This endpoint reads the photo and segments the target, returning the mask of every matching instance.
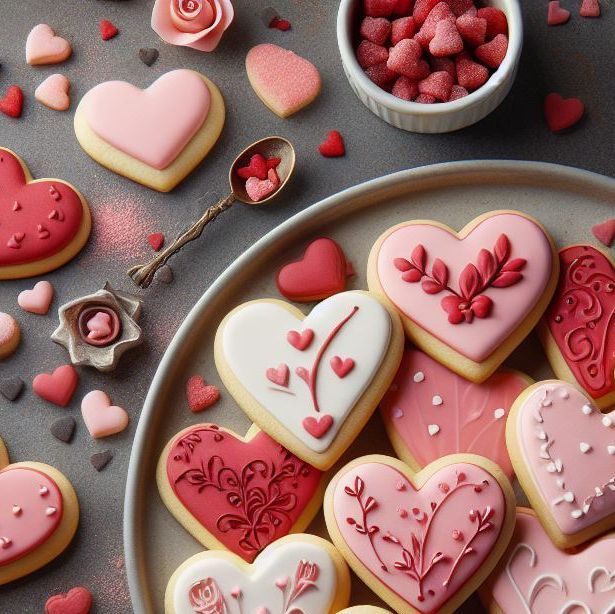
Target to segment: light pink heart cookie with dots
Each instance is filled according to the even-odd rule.
[[[407,348],[395,380],[379,406],[391,442],[398,456],[416,471],[438,458],[455,453],[472,453],[488,458],[500,466],[511,481],[514,474],[505,443],[506,422],[509,410],[520,393],[533,382],[529,377],[519,372],[510,370],[499,370],[481,384],[471,382],[454,373],[421,351]]]
[[[321,79],[319,71],[312,63],[293,52],[273,44],[262,44],[254,47],[249,51],[246,60],[246,68],[249,80],[255,92],[265,105],[277,115],[284,118],[292,115],[310,104],[320,94],[321,84]]]
[[[549,380],[534,384],[521,394],[512,407],[507,424],[507,445],[515,471],[520,483],[550,538],[560,548],[570,548],[615,527],[615,411],[604,415],[574,386],[559,380]]]

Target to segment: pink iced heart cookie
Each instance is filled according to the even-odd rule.
[[[551,240],[542,226],[534,219],[516,211],[496,211],[479,216],[458,233],[440,223],[428,221],[407,222],[389,229],[378,239],[371,252],[368,267],[368,281],[370,289],[388,300],[401,314],[407,335],[418,347],[467,379],[478,382],[487,378],[534,327],[545,309],[557,283],[558,263]]]
[[[61,63],[71,55],[72,51],[70,43],[62,37],[56,35],[51,27],[46,24],[39,24],[32,29],[27,38],[26,45],[26,61],[32,65],[37,65]]]
[[[401,360],[403,335],[399,321],[379,300],[367,292],[352,291],[333,295],[316,306],[307,316],[290,304],[276,300],[257,300],[240,305],[225,317],[218,330],[215,343],[215,359],[221,378],[238,403],[253,421],[298,457],[320,469],[328,468],[350,444],[385,392]]]
[[[68,109],[70,105],[69,88],[70,90],[70,82],[67,77],[61,74],[53,74],[43,81],[35,90],[35,98],[44,105],[54,110],[60,111],[64,111]]]
[[[507,426],[507,444],[516,474],[542,524],[555,544],[561,548],[573,547],[615,526],[615,413],[603,414],[576,388],[562,381],[550,380],[535,384],[522,393],[511,410]]]
[[[123,408],[112,405],[109,396],[103,391],[96,390],[87,394],[83,399],[81,405],[81,409],[83,418],[90,435],[94,438],[101,438],[116,434],[122,431],[127,427],[129,419],[127,413]]]
[[[515,512],[514,494],[509,483],[495,465],[477,455],[448,455],[416,474],[400,461],[390,457],[373,455],[356,459],[341,469],[328,486],[324,504],[327,527],[334,543],[358,576],[397,612],[452,613],[490,573],[506,547],[513,531]]]
[[[213,147],[223,127],[225,112],[223,99],[217,87],[201,74],[191,70],[179,69],[164,74],[145,90],[123,81],[110,81],[97,85],[84,95],[78,106],[75,117],[75,131],[80,144],[94,159],[118,173],[161,191],[168,191],[189,173]],[[182,107],[177,107],[179,99]]]
[[[22,291],[18,296],[18,305],[25,311],[40,315],[46,315],[53,299],[54,291],[53,285],[49,282],[45,280],[36,283],[33,289]]]
[[[605,613],[611,611],[615,597],[615,534],[610,534],[588,545],[578,552],[570,553],[561,550],[552,544],[533,511],[527,508],[517,508],[517,518],[514,534],[507,551],[492,576],[481,591],[481,596],[486,604],[497,606],[497,611],[506,613],[527,612],[531,613],[582,612]]]
[[[281,117],[287,117],[297,112],[308,105],[318,96],[321,86],[321,79],[318,70],[312,63],[291,51],[272,44],[262,44],[254,47],[249,51],[246,60],[246,68],[249,80],[255,92],[267,107]]]
[[[381,411],[389,437],[398,456],[416,471],[438,458],[455,453],[471,453],[487,457],[501,467],[510,480],[513,476],[512,466],[506,449],[505,438],[506,422],[509,410],[517,397],[532,382],[528,377],[516,371],[499,370],[481,384],[473,383],[452,372],[424,353],[414,349],[407,349],[395,379],[389,391],[380,404]]]

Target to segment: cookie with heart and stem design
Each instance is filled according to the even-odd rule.
[[[173,574],[167,586],[165,597],[165,614],[191,614],[195,612],[227,612],[231,614],[297,613],[316,614],[336,614],[348,604],[350,588],[350,575],[345,561],[331,543],[319,537],[305,534],[285,536],[270,545],[250,564],[231,552],[211,550],[194,555],[181,564]]]
[[[203,423],[186,428],[173,437],[165,447],[158,462],[157,473],[158,488],[163,501],[173,515],[197,540],[209,549],[228,549],[251,563],[264,548],[274,541],[290,533],[301,532],[306,528],[321,507],[324,490],[324,474],[296,457],[253,424],[244,437],[215,424]]]
[[[508,450],[518,479],[546,532],[558,548],[571,548],[615,527],[615,412],[603,413],[575,386],[559,380],[547,380],[532,385],[519,396],[511,409],[507,423],[506,437]]]
[[[59,179],[40,179],[34,180],[24,161],[11,150],[0,147],[0,280],[15,279],[37,276],[61,267],[76,256],[87,242],[91,229],[91,213],[86,200],[73,185]]]
[[[480,591],[481,598],[492,614],[531,614],[583,612],[588,613],[612,613],[615,602],[615,533],[610,533],[579,549],[569,552],[556,547],[545,532],[532,509],[518,507],[514,532],[509,547],[496,568]]]
[[[505,434],[508,412],[519,394],[534,381],[522,372],[501,368],[480,384],[464,379],[419,350],[407,347],[398,372],[392,385],[380,404],[380,411],[390,440],[397,455],[416,471],[440,457],[456,453],[469,453],[484,456],[499,465],[510,480],[515,477],[506,448]]]
[[[225,118],[225,104],[218,87],[203,75],[192,70],[178,69],[164,74],[145,90],[123,81],[110,81],[99,84],[84,95],[76,109],[74,124],[77,139],[84,150],[99,163],[117,173],[161,192],[169,192],[198,165],[214,146],[221,133]]]
[[[515,497],[511,485],[499,467],[484,457],[458,453],[438,459],[417,473],[398,459],[381,455],[370,455],[355,459],[341,469],[326,488],[324,509],[327,528],[333,542],[357,575],[398,614],[434,613],[449,614],[455,611],[488,576],[507,547],[513,531],[515,518]]]
[[[79,516],[79,507],[76,493],[67,478],[56,469],[45,464],[36,462],[22,462],[10,464],[6,448],[0,438],[0,586],[29,574],[45,565],[61,554],[71,542],[78,526]]]
[[[480,383],[489,377],[532,330],[544,312],[556,287],[559,265],[554,245],[546,231],[536,220],[521,212],[505,210],[486,213],[473,220],[458,233],[441,223],[427,220],[415,220],[393,226],[380,236],[371,250],[368,265],[368,286],[400,312],[407,337],[419,348],[466,379]]]
[[[615,404],[615,262],[609,254],[590,245],[571,245],[559,251],[560,267],[559,284],[539,327],[539,335],[550,363],[557,377],[582,388],[599,408],[607,408]]]
[[[231,311],[220,324],[215,339],[215,361],[222,380],[242,409],[260,428],[302,460],[319,469],[328,469],[348,447],[366,423],[389,386],[399,365],[403,350],[403,331],[397,313],[371,294],[363,291],[349,291],[337,294],[321,302],[307,315],[285,301],[266,299],[247,302]]]

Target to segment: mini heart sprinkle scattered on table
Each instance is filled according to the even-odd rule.
[[[569,20],[570,16],[570,11],[560,6],[559,0],[551,0],[548,4],[548,9],[547,22],[549,26],[561,25],[565,23]]]
[[[54,290],[53,285],[49,282],[44,280],[36,283],[33,289],[22,291],[18,296],[18,304],[23,310],[33,314],[42,315],[47,314],[54,296]]]
[[[105,19],[104,19],[99,22],[99,27],[101,36],[104,41],[107,41],[115,37],[119,32],[116,26],[111,22]]]
[[[70,589],[67,593],[63,594],[54,595],[48,599],[45,605],[45,614],[89,614],[92,604],[92,596],[89,590],[80,586]]]
[[[140,60],[146,65],[151,67],[155,63],[159,56],[159,51],[155,48],[140,48],[138,54]]]
[[[209,408],[219,400],[220,396],[220,390],[214,385],[207,384],[203,378],[199,375],[193,375],[188,380],[186,386],[186,395],[189,406],[192,412],[197,413]]]
[[[544,115],[549,128],[553,132],[560,132],[570,128],[580,121],[584,113],[584,104],[579,98],[572,98],[564,99],[559,93],[551,93],[545,98],[544,105]]]
[[[76,420],[71,416],[66,416],[54,421],[50,427],[50,433],[57,439],[65,443],[69,443],[72,440],[76,426]]]
[[[19,86],[15,85],[11,85],[7,90],[7,92],[4,97],[0,99],[0,112],[10,117],[17,118],[21,116],[23,107],[24,97],[23,92]]]
[[[147,238],[148,242],[154,251],[159,251],[163,247],[165,239],[164,235],[161,233],[152,233]]]
[[[340,132],[336,130],[333,130],[329,132],[325,141],[319,145],[319,151],[322,156],[327,157],[341,157],[345,155],[345,144],[342,136]]]
[[[24,388],[24,383],[22,379],[18,377],[11,377],[0,380],[0,394],[10,401],[15,401],[20,395]]]
[[[110,450],[106,450],[101,452],[93,454],[90,458],[90,461],[94,468],[99,472],[103,470],[111,461],[113,458],[113,454]]]
[[[35,89],[35,98],[42,104],[53,110],[60,111],[66,111],[70,106],[70,98],[69,94],[70,86],[70,82],[67,77],[61,74],[53,74],[48,77]]]

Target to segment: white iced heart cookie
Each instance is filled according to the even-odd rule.
[[[255,423],[299,457],[321,470],[330,467],[350,444],[363,426],[386,391],[400,362],[403,348],[403,334],[398,316],[368,292],[352,291],[335,295],[317,305],[308,316],[289,304],[279,300],[258,300],[241,305],[225,317],[217,332],[215,346],[216,365],[225,384],[239,404]]]
[[[315,536],[300,534],[282,538],[269,546],[259,555],[254,564],[250,565],[235,555],[224,551],[206,551],[189,558],[175,571],[168,584],[165,597],[165,613],[170,614],[192,614],[196,612],[235,614],[278,614],[303,612],[307,614],[333,614],[346,606],[348,602],[350,582],[348,569],[341,556],[329,542]]]

